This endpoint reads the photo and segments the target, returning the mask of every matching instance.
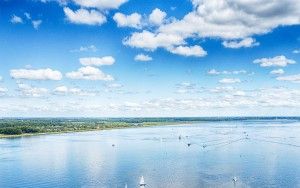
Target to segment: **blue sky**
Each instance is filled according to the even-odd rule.
[[[151,1],[117,0],[5,0],[0,2],[0,117],[14,116],[21,117],[73,116],[96,117],[168,116],[234,116],[299,115],[300,101],[300,18],[299,1],[295,0],[280,1],[206,0],[155,0]]]

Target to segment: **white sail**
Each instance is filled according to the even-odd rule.
[[[146,185],[144,179],[143,175],[140,179],[140,186],[143,187]]]

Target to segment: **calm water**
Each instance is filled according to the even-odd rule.
[[[217,187],[300,187],[300,123],[295,122],[263,121],[246,121],[240,122],[203,123],[188,125],[116,130],[28,137],[12,139],[0,139],[0,188],[21,187],[32,187],[36,188],[53,187],[71,187],[124,188],[126,183],[129,188],[138,187],[139,177],[143,174],[148,188],[182,188]],[[237,177],[237,182],[233,184],[232,177]],[[178,139],[181,134],[182,140]]]

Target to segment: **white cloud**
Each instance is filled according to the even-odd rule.
[[[139,54],[135,56],[134,60],[137,61],[144,61],[144,62],[148,61],[152,61],[152,57],[151,57],[148,55],[143,54]]]
[[[82,89],[76,88],[69,88],[65,86],[60,86],[56,87],[53,91],[54,91],[54,94],[61,95],[65,95],[69,94],[81,96],[94,96],[97,94],[93,92],[83,91]]]
[[[109,84],[106,84],[105,87],[105,92],[115,92],[121,94],[125,93],[124,92],[122,88],[123,88],[123,85],[118,83],[113,83]]]
[[[267,58],[257,59],[253,61],[253,63],[260,64],[261,67],[284,67],[288,65],[289,64],[293,64],[297,63],[295,61],[291,59],[287,59],[285,56],[281,55],[279,56],[278,56],[271,58]]]
[[[57,2],[59,5],[63,6],[67,5],[67,4],[69,0],[39,0],[43,3],[53,2]]]
[[[30,20],[31,19],[31,15],[27,12],[24,13],[24,14],[27,19]]]
[[[109,88],[121,88],[124,86],[121,84],[117,83],[114,83],[110,84],[106,84],[106,87]]]
[[[234,92],[231,94],[234,96],[246,96],[246,93],[243,91],[239,90]]]
[[[212,69],[208,71],[207,74],[212,75],[222,75],[220,74],[227,75],[233,74],[235,75],[242,74],[246,74],[249,73],[245,70],[241,70],[227,71],[228,70],[221,71],[217,71],[216,69]]]
[[[207,53],[201,46],[195,45],[193,46],[182,46],[172,47],[168,49],[171,53],[185,56],[189,56],[202,57],[207,55]]]
[[[157,48],[161,47],[166,49],[172,53],[175,54],[186,56],[191,56],[202,57],[206,55],[207,55],[207,53],[202,47],[197,45],[191,46],[184,46],[180,45],[185,43],[181,37],[177,35],[166,35],[162,33],[155,34],[148,31],[144,31],[140,33],[136,32],[132,34],[132,36],[123,40],[123,44],[131,46],[131,47],[144,48],[148,50],[154,50]]]
[[[15,79],[19,79],[34,80],[60,80],[62,79],[62,75],[61,72],[48,68],[46,69],[14,69],[10,70],[10,76]]]
[[[140,14],[136,13],[134,13],[129,15],[125,15],[121,13],[116,13],[113,17],[113,18],[116,22],[118,27],[126,27],[141,28],[141,18],[142,18]]]
[[[279,74],[284,74],[285,73],[283,69],[276,69],[274,71],[273,69],[270,73],[270,74],[281,75]]]
[[[161,32],[172,33],[180,33],[185,36],[189,37],[195,35],[201,37],[212,37],[226,39],[241,39],[259,34],[264,34],[279,26],[300,24],[299,16],[300,12],[299,8],[300,4],[299,0],[291,0],[281,1],[265,0],[261,1],[257,0],[252,1],[238,0],[192,0],[194,6],[194,10],[186,15],[183,19],[174,21],[171,23],[164,26],[160,29]],[[282,7],[286,7],[283,12]]]
[[[60,87],[56,87],[54,90],[55,94],[56,93],[64,94],[68,92],[68,88],[65,86],[59,86]]]
[[[289,81],[295,83],[300,83],[300,74],[296,74],[298,75],[293,75],[285,76],[277,77],[277,80],[282,81]]]
[[[226,93],[234,91],[234,88],[231,86],[227,86],[223,87],[218,87],[211,89],[210,88],[210,92],[215,93]]]
[[[78,71],[74,71],[67,73],[66,72],[66,77],[70,78],[71,79],[75,79],[92,80],[96,80],[111,81],[115,79],[110,75],[108,75],[104,73],[99,69],[94,67],[88,66],[84,67],[82,67],[77,70]]]
[[[123,39],[123,44],[126,45],[133,47],[139,48],[143,48],[147,50],[154,50],[160,47],[165,48],[169,48],[175,45],[180,45],[185,43],[182,37],[178,35],[172,34],[168,34],[160,33],[156,34],[145,30],[140,33],[136,32],[134,32],[130,37]]]
[[[11,20],[10,18],[11,23],[15,24],[22,23],[23,23],[23,21],[21,17],[14,15],[12,15]]]
[[[169,116],[196,115],[200,113],[209,116],[217,113],[225,116],[228,115],[273,115],[280,114],[284,111],[287,115],[292,113],[293,115],[297,114],[300,104],[300,90],[282,87],[273,87],[271,88],[263,88],[244,91],[236,88],[228,89],[228,92],[218,92],[216,93],[212,92],[199,97],[198,95],[194,97],[182,95],[178,98],[167,98],[163,97],[158,99],[149,99],[145,100],[139,99],[133,99],[116,102],[112,102],[110,101],[104,102],[95,98],[92,100],[88,100],[68,101],[68,98],[55,102],[50,102],[36,103],[31,100],[15,99],[8,101],[7,99],[2,100],[0,113],[7,114],[17,113],[18,114],[31,116],[32,113],[40,115],[42,111],[42,115],[54,115],[66,114],[74,116],[79,115],[96,116],[100,111],[103,116],[120,116],[120,114],[127,116]],[[17,104],[15,104],[21,100],[24,102]]]
[[[156,10],[155,8],[149,16],[149,22],[155,25],[161,25],[163,23],[166,16],[167,15],[166,12],[161,11],[160,9],[156,8]]]
[[[138,103],[132,102],[125,102],[123,107],[124,107],[125,110],[135,111],[139,111],[142,110],[142,105]]]
[[[192,0],[194,7],[192,11],[184,16],[182,19],[174,19],[167,23],[163,24],[155,31],[144,31],[132,34],[123,41],[124,44],[132,47],[141,48],[148,50],[155,50],[159,47],[174,47],[180,45],[186,45],[186,40],[191,39],[215,38],[224,40],[230,42],[225,42],[226,45],[232,47],[245,47],[255,45],[254,39],[250,39],[251,36],[265,34],[270,32],[275,28],[282,26],[296,25],[300,24],[300,18],[299,20],[300,9],[296,7],[300,7],[300,1],[296,0],[277,1],[269,0],[265,0],[261,1],[257,0],[252,1],[246,0]],[[283,11],[282,7],[286,7]]]
[[[95,92],[83,91],[82,89],[76,88],[70,88],[69,90],[69,94],[70,93],[74,95],[83,96],[94,96],[97,94]]]
[[[212,75],[218,75],[222,73],[214,69],[212,69],[208,71],[207,74]]]
[[[34,87],[33,86],[21,83],[19,83],[18,86],[19,91],[21,92],[23,96],[32,97],[40,97],[46,95],[48,93],[48,89],[44,88]]]
[[[226,84],[231,84],[240,83],[241,82],[240,79],[232,78],[224,78],[220,80],[219,79],[219,83]]]
[[[3,87],[0,87],[0,96],[2,96],[6,95],[6,94],[8,91],[8,89]]]
[[[42,20],[34,20],[33,19],[32,24],[34,28],[34,29],[38,30],[42,22]]]
[[[91,8],[106,9],[116,9],[120,6],[128,1],[129,0],[73,0],[75,3],[81,6]]]
[[[94,45],[91,45],[87,46],[82,46],[78,49],[74,49],[69,52],[90,52],[88,51],[92,52],[96,52],[98,50],[96,46]]]
[[[293,51],[294,54],[299,54],[300,53],[300,49],[296,49],[294,50]]]
[[[181,83],[176,85],[177,89],[176,88],[176,93],[183,94],[188,94],[186,93],[192,94],[190,93],[195,93],[197,92],[196,88],[196,84],[195,84],[188,82],[183,82]]]
[[[247,74],[247,71],[243,70],[235,70],[237,71],[232,71],[230,72],[229,70],[229,74]],[[223,70],[223,72],[224,72],[224,71]],[[226,71],[225,70],[225,72],[226,72]]]
[[[75,11],[74,11],[67,7],[64,7],[64,12],[69,22],[77,24],[97,25],[101,25],[106,22],[106,17],[100,12],[96,10],[88,10],[81,8]]]
[[[102,57],[92,57],[80,58],[79,60],[82,65],[87,66],[98,66],[109,65],[113,65],[115,63],[115,59],[111,56],[106,56]]]
[[[235,49],[240,48],[244,47],[242,48],[247,48],[252,47],[260,45],[259,44],[256,40],[250,37],[248,37],[241,40],[237,41],[236,40],[232,41],[225,41],[222,43],[224,47],[229,48],[233,48]]]

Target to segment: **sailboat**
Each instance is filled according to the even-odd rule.
[[[236,183],[238,179],[236,178],[238,177],[233,177],[233,179],[232,179],[234,183]]]
[[[146,185],[145,180],[144,182],[144,178],[143,175],[140,179],[140,183],[138,184],[140,184],[140,188],[144,188]]]

